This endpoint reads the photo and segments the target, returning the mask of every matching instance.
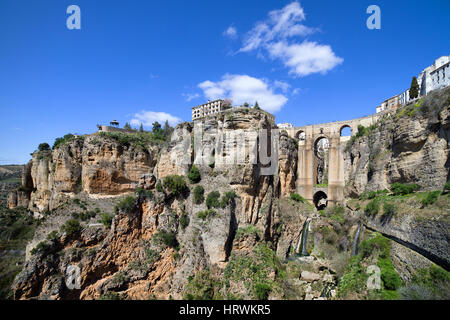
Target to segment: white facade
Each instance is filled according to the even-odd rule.
[[[406,104],[410,101],[410,97],[409,94],[410,89],[408,89],[406,90],[399,95],[399,103],[400,105],[404,105]]]
[[[196,120],[204,117],[210,115],[216,114],[226,109],[223,105],[224,100],[219,99],[219,100],[212,101],[208,101],[207,103],[192,108],[192,120]]]
[[[417,80],[419,87],[419,96],[424,96],[433,90],[439,89],[450,85],[450,55],[448,56],[443,56],[435,60],[433,64],[425,69],[418,75]],[[412,100],[409,95],[409,88],[397,96],[390,99],[384,101],[381,105],[376,108],[376,113],[401,105],[406,105]]]
[[[434,70],[434,71],[430,72],[432,90],[439,89],[450,85],[450,62],[447,62]]]
[[[291,124],[289,123],[280,123],[282,124],[277,124],[277,127],[280,129],[290,129],[295,127]]]
[[[378,113],[384,111],[386,107],[386,105],[381,105],[377,107],[376,108],[376,113]]]
[[[448,67],[450,60],[450,55],[448,56],[443,56],[435,60],[433,64],[425,69],[420,73],[418,77],[419,91],[421,96],[427,95],[430,91],[444,87],[449,85],[449,74]]]

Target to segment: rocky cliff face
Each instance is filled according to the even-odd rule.
[[[449,179],[450,158],[449,153],[450,129],[450,87],[446,89],[432,92],[420,102],[398,110],[381,118],[373,128],[366,128],[367,133],[356,139],[352,139],[345,155],[346,178],[347,194],[351,196],[358,195],[365,191],[388,189],[392,183],[399,182],[415,183],[421,186],[422,190],[432,190],[440,189]]]
[[[157,162],[158,146],[144,146],[128,144],[123,144],[111,137],[95,134],[84,137],[80,137],[64,144],[51,151],[36,151],[33,155],[33,159],[25,167],[22,184],[28,192],[29,204],[24,200],[25,194],[11,195],[11,206],[28,206],[30,210],[42,212],[48,210],[52,210],[56,208],[69,198],[80,192],[90,195],[103,196],[122,194],[134,190],[144,176],[152,174]]]
[[[77,238],[70,238],[64,234],[52,241],[48,249],[31,256],[15,284],[16,298],[68,298],[95,299],[110,291],[122,291],[130,298],[182,298],[187,284],[186,277],[207,269],[222,274],[233,251],[250,253],[257,242],[251,232],[235,239],[239,229],[252,225],[260,240],[278,241],[282,220],[277,199],[280,194],[286,195],[294,190],[297,152],[294,141],[284,133],[277,137],[278,153],[274,159],[278,168],[274,175],[261,175],[263,165],[248,152],[240,159],[242,147],[248,150],[261,147],[256,134],[260,129],[268,129],[272,126],[264,114],[253,110],[243,110],[204,121],[201,132],[190,123],[182,123],[176,127],[168,144],[143,148],[123,145],[106,137],[94,135],[72,141],[52,151],[36,152],[30,165],[29,176],[33,189],[30,199],[30,207],[41,211],[56,208],[80,192],[87,195],[119,195],[135,189],[138,185],[153,190],[153,196],[145,198],[138,197],[131,212],[120,213],[115,217],[110,231],[87,226]],[[166,192],[159,192],[154,189],[156,179],[161,180],[170,175],[186,175],[191,167],[191,160],[200,169],[205,196],[215,190],[222,195],[233,191],[236,195],[233,201],[224,207],[217,208],[203,220],[196,213],[207,210],[205,203],[194,204],[192,192],[177,198]],[[66,292],[62,281],[67,268],[71,262],[81,267],[81,290]],[[298,235],[297,227],[290,225],[291,230],[282,237],[284,245],[278,252],[284,258]],[[166,234],[175,234],[179,246],[150,240]],[[249,132],[243,139],[220,139],[238,130]],[[188,227],[180,227],[181,217],[190,221]],[[85,253],[81,255],[68,254],[74,250]],[[128,281],[119,281],[124,273]],[[195,151],[195,145],[203,147]],[[65,252],[55,256],[53,252]],[[91,254],[85,254],[88,247]]]
[[[13,286],[16,299],[88,299],[111,298],[144,299],[195,298],[294,299],[322,299],[335,297],[338,280],[344,273],[349,262],[359,220],[365,214],[359,210],[346,210],[338,206],[319,213],[309,204],[289,199],[289,194],[295,191],[297,164],[297,144],[284,132],[265,141],[257,132],[273,126],[264,113],[251,109],[239,109],[234,112],[208,118],[202,122],[178,124],[168,142],[156,144],[125,136],[96,134],[73,139],[52,151],[34,152],[32,161],[25,168],[22,182],[31,211],[54,211],[45,214],[38,234],[27,250],[28,258],[23,270],[16,278]],[[355,196],[365,191],[388,188],[392,182],[417,182],[424,190],[441,188],[448,178],[449,109],[447,104],[449,91],[437,98],[430,94],[420,106],[385,117],[376,126],[352,141],[346,152],[346,168],[347,194]],[[410,243],[447,260],[448,220],[429,220],[419,225],[414,218],[404,217],[387,222],[373,218],[365,220],[366,226]],[[97,217],[87,218],[72,232],[64,229],[46,238],[52,228],[57,231],[74,209],[67,204],[82,198],[87,202],[93,199],[99,203],[107,196],[109,201],[122,200],[128,194],[134,196],[124,205],[120,205],[110,227],[99,224]],[[392,249],[393,260],[410,279],[414,269],[428,263],[395,243]],[[204,197],[219,191],[219,204],[207,205],[205,201],[194,201],[194,189],[200,185],[204,190]],[[175,175],[183,176],[188,188],[178,195],[164,182]],[[69,266],[80,268],[79,287],[71,290],[67,284]],[[263,162],[265,143],[277,146],[271,163]],[[306,221],[309,221],[305,249],[311,256],[298,258]],[[199,170],[202,181],[193,184],[186,179],[194,163]],[[266,174],[266,169],[276,163],[274,174]],[[10,203],[22,203],[17,192]],[[250,150],[261,150],[256,158]],[[439,235],[430,236],[436,229]],[[361,238],[368,237],[364,231]]]

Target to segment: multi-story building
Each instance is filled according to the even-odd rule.
[[[419,92],[421,96],[424,96],[433,90],[441,88],[445,86],[449,85],[450,80],[450,76],[448,71],[450,59],[450,55],[448,56],[442,56],[434,61],[432,65],[426,68],[419,74],[418,79],[419,88],[420,88]]]
[[[399,105],[403,105],[407,104],[410,100],[410,98],[409,93],[410,89],[407,89],[398,96],[399,97],[398,100]]]
[[[430,72],[432,90],[433,90],[445,87],[450,85],[450,59],[448,59],[447,62],[441,65],[435,69],[436,70]]]
[[[430,92],[450,85],[450,55],[448,56],[442,56],[434,61],[432,65],[426,68],[418,75],[417,80],[419,87],[419,96],[425,96]],[[384,101],[381,105],[376,108],[377,113],[390,108],[408,104],[411,100],[409,93],[409,88],[397,96],[391,98]]]
[[[213,101],[209,101],[206,103],[192,108],[192,120],[197,120],[209,115],[217,114],[224,110],[231,108],[231,106],[223,102],[225,101],[221,99]]]

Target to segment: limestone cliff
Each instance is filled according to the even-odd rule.
[[[154,143],[137,134],[96,134],[72,138],[52,150],[36,151],[24,171],[22,185],[30,210],[40,213],[42,220],[34,239],[27,248],[27,262],[13,284],[15,299],[154,299],[186,298],[231,299],[324,299],[337,297],[337,289],[351,268],[352,245],[374,238],[370,228],[403,240],[448,262],[448,219],[440,217],[449,197],[442,196],[423,221],[407,212],[417,204],[412,200],[402,214],[391,219],[369,216],[363,210],[347,201],[347,208],[337,206],[318,211],[300,196],[289,197],[296,189],[298,145],[286,132],[272,133],[265,138],[258,132],[275,127],[265,113],[254,109],[239,108],[193,123],[180,123],[167,141]],[[347,194],[354,197],[371,190],[388,189],[393,182],[415,182],[425,190],[441,189],[448,177],[449,106],[447,92],[427,96],[421,105],[409,107],[385,116],[373,127],[351,139],[345,153]],[[423,256],[417,257],[397,241],[392,243],[391,255],[398,272],[405,279],[430,262]],[[70,289],[66,282],[70,265],[80,269],[79,287]],[[361,259],[365,267],[378,259],[378,252],[368,256],[366,251]],[[195,164],[201,181],[192,181],[187,177]],[[275,150],[269,163],[263,160],[264,150],[271,147]],[[12,205],[19,205],[19,191],[10,197]],[[359,221],[364,221],[360,238],[356,238]],[[69,221],[72,216],[83,217],[81,222]],[[116,212],[112,219],[112,202],[116,203]],[[308,257],[298,257],[301,251],[307,252]]]
[[[440,189],[449,179],[450,159],[449,155],[450,129],[450,87],[443,90],[434,91],[418,102],[399,109],[395,112],[384,115],[373,127],[369,128],[359,137],[350,141],[345,153],[346,181],[347,195],[352,196],[358,195],[366,191],[388,189],[392,183],[399,182],[415,183],[421,186],[422,190],[433,190]]]

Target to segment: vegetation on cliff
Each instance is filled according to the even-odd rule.
[[[20,271],[25,258],[25,249],[26,245],[33,237],[37,222],[29,212],[24,208],[19,207],[14,209],[9,209],[0,204],[0,299],[12,299],[13,293],[10,287],[15,277]]]

